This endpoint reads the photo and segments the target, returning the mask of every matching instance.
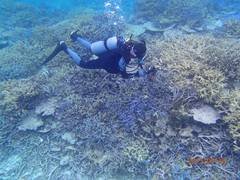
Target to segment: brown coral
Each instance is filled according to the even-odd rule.
[[[1,98],[0,105],[3,112],[5,114],[11,115],[12,113],[16,115],[20,115],[24,110],[27,110],[33,108],[33,104],[36,97],[40,96],[40,89],[38,83],[36,82],[29,81],[25,79],[21,79],[23,80],[13,80],[2,83],[0,87],[1,91]]]
[[[156,42],[157,48],[161,49],[161,54],[159,58],[163,62],[159,65],[168,69],[170,79],[171,79],[173,86],[177,86],[176,89],[195,91],[197,95],[194,100],[203,100],[208,103],[215,105],[216,108],[226,113],[223,119],[229,125],[232,136],[235,140],[239,141],[239,119],[240,115],[239,94],[239,90],[226,90],[227,86],[232,86],[232,81],[239,78],[240,61],[239,51],[240,46],[235,40],[227,39],[217,39],[211,36],[206,36],[193,35],[189,36],[185,36],[175,39],[171,39],[161,42]],[[187,103],[183,100],[188,98],[189,94],[182,98],[178,102]],[[180,105],[179,107],[184,107]]]

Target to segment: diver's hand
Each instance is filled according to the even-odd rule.
[[[156,77],[157,70],[154,66],[150,66],[147,71],[147,75],[149,80],[154,81]]]
[[[150,66],[147,71],[147,74],[153,74],[151,73],[155,74],[157,71],[157,70],[154,66]]]

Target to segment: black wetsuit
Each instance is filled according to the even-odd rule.
[[[132,48],[128,47],[122,47],[112,51],[110,50],[108,51],[103,54],[99,55],[97,59],[88,61],[81,61],[81,63],[79,65],[80,67],[88,69],[103,69],[107,71],[108,73],[117,74],[121,74],[123,78],[129,78],[135,76],[140,76],[139,73],[140,72],[132,73],[126,72],[126,67],[129,63],[131,60],[130,49]],[[120,61],[124,61],[124,64],[122,68],[119,66],[120,62]],[[138,66],[142,69],[144,68],[140,65]]]
[[[81,58],[75,52],[68,48],[64,42],[60,42],[52,53],[46,59],[42,64],[44,65],[45,64],[55,57],[62,49],[65,53],[69,55],[74,62],[81,67],[87,69],[103,69],[107,71],[108,73],[117,74],[121,74],[123,78],[128,78],[136,76],[142,76],[145,72],[141,64],[139,63],[137,68],[134,71],[138,69],[139,67],[142,69],[136,72],[127,72],[127,66],[131,60],[132,56],[130,52],[131,52],[133,45],[129,40],[129,42],[125,42],[125,41],[122,37],[118,37],[117,40],[117,48],[112,50],[109,49],[106,44],[108,44],[107,43],[105,39],[104,44],[106,51],[103,53],[99,54],[97,59],[93,60],[85,61],[81,60]],[[82,43],[84,46],[91,50],[91,44],[84,40]]]

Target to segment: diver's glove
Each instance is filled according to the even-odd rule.
[[[147,74],[153,74],[151,73],[155,74],[157,71],[157,70],[154,66],[150,66],[147,71]]]
[[[77,38],[80,37],[77,33],[80,31],[78,30],[74,31],[73,30],[70,34],[70,37],[73,42],[77,41]]]
[[[157,70],[154,66],[150,66],[147,71],[147,75],[149,80],[154,81],[156,77]]]
[[[151,77],[149,76],[155,76],[157,71],[157,69],[153,66],[148,67],[146,71],[141,65],[141,67],[138,71],[138,75],[139,77],[143,77],[147,75],[147,76]]]

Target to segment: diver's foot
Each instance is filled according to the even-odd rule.
[[[77,38],[80,37],[77,33],[79,30],[75,30],[77,31],[72,31],[70,35],[70,37],[73,42],[77,41]]]
[[[65,42],[64,41],[60,41],[57,45],[54,51],[56,52],[54,53],[59,53],[61,51],[65,51],[66,53],[67,49],[67,46]]]
[[[63,51],[67,53],[67,46],[65,42],[63,41],[59,41],[61,42],[58,42],[53,52],[54,55],[56,56],[59,52]]]

